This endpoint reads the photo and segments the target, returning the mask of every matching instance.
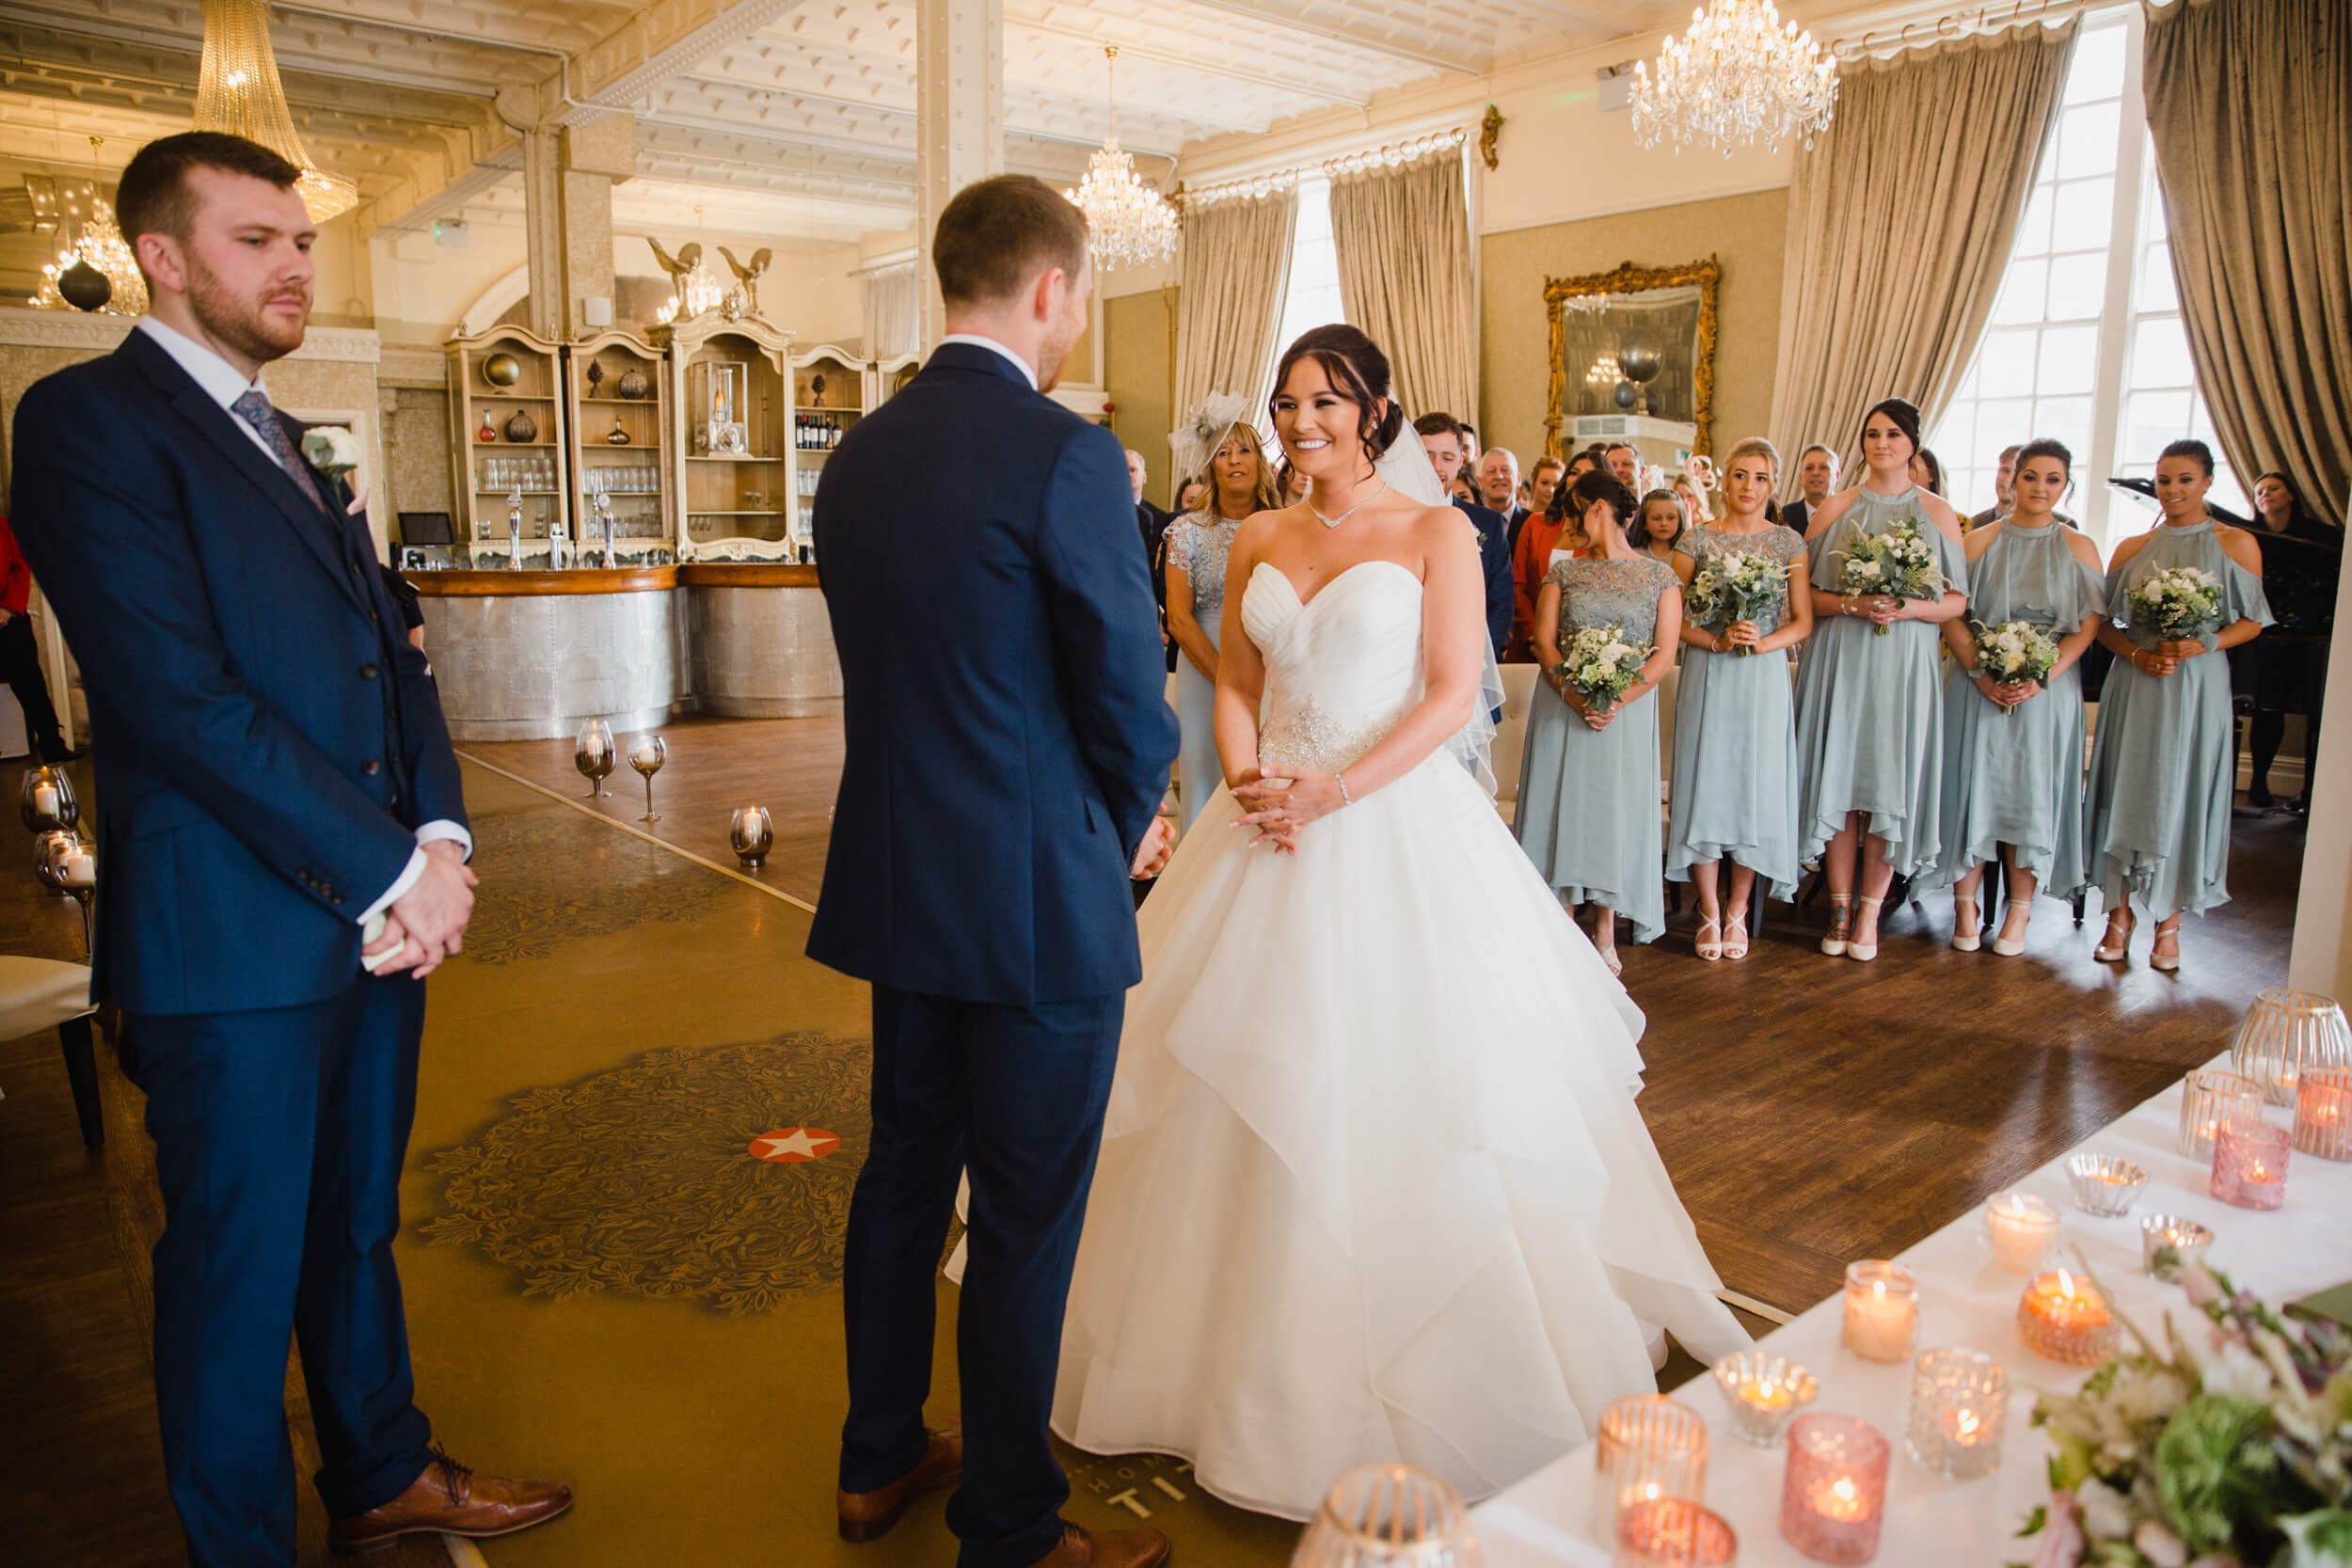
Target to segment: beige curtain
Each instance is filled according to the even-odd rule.
[[[1842,78],[1833,123],[1810,150],[1798,152],[1790,199],[1771,436],[1785,454],[1818,441],[1842,452],[1850,469],[1859,456],[1859,426],[1870,404],[1896,394],[1915,402],[1931,428],[1947,405],[1987,324],[2058,103],[2077,28],[2052,31],[2034,25],[1922,50],[1850,69]]]
[[[916,353],[919,346],[919,312],[921,274],[913,263],[866,275],[862,278],[866,356],[885,361]]]
[[[1274,344],[1289,278],[1296,215],[1296,190],[1288,188],[1260,199],[1236,198],[1185,211],[1171,418],[1180,424],[1212,392],[1248,395],[1253,408],[1263,408],[1269,395]]]
[[[1463,155],[1458,148],[1401,167],[1379,168],[1334,177],[1330,194],[1331,224],[1345,317],[1381,345],[1391,359],[1398,396],[1410,418],[1441,411],[1477,424],[1477,344]]]
[[[2231,465],[2246,483],[2271,467],[2284,471],[2308,507],[2342,527],[2352,484],[2352,267],[2347,267],[2347,210],[2352,208],[2352,8],[2340,0],[2183,0],[2147,16],[2144,55],[2146,105],[2169,224],[2171,261],[2197,375]]]

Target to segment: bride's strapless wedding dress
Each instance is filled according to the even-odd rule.
[[[1406,776],[1302,831],[1295,858],[1248,849],[1230,792],[1217,792],[1140,913],[1145,977],[1132,993],[1063,1338],[1053,1428],[1083,1450],[1182,1455],[1211,1492],[1246,1508],[1305,1519],[1340,1471],[1361,1461],[1402,1460],[1443,1474],[1473,1500],[1499,1491],[1586,1438],[1611,1398],[1652,1390],[1662,1329],[1705,1361],[1747,1344],[1635,1107],[1642,1015],[1565,915],[1463,766],[1441,749]],[[1414,705],[1422,689],[1420,579],[1399,564],[1371,561],[1339,573],[1304,605],[1283,573],[1261,563],[1247,586],[1241,622],[1266,664],[1261,765],[1344,768]]]

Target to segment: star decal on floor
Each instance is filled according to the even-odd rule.
[[[822,1158],[839,1148],[842,1139],[834,1133],[818,1128],[787,1128],[770,1132],[753,1140],[748,1149],[755,1158],[773,1163],[803,1163]]]

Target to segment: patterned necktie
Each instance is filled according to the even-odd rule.
[[[325,511],[328,507],[308,466],[304,463],[265,393],[256,387],[240,395],[230,408],[256,432],[275,462]]]

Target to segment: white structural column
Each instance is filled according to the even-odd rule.
[[[921,344],[927,353],[942,334],[942,312],[930,245],[940,215],[957,191],[1003,171],[1004,164],[1004,0],[918,0],[916,31],[920,270],[922,274]]]
[[[2338,638],[2327,664],[2325,698],[2333,721],[2322,725],[2319,746],[2308,748],[2306,790],[2312,805],[2306,839],[2288,981],[2295,988],[2352,1002],[2352,638]],[[2347,554],[2339,574],[2338,605],[2352,603],[2352,554]]]

